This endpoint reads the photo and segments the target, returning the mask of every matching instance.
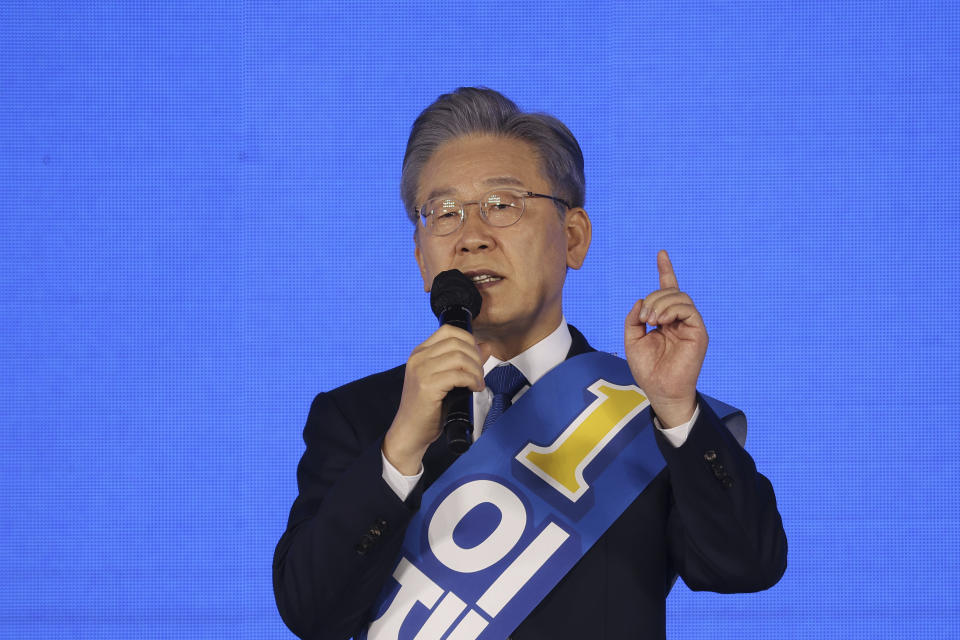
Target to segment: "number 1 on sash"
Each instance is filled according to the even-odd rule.
[[[603,449],[637,414],[649,405],[647,398],[635,385],[618,386],[601,379],[590,385],[587,389],[597,397],[552,443],[546,446],[527,444],[515,458],[570,501],[575,502],[590,489],[583,477],[584,470]]]

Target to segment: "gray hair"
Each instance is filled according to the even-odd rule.
[[[520,110],[515,103],[496,91],[481,87],[461,87],[451,93],[442,95],[419,115],[412,126],[402,166],[401,183],[401,195],[408,217],[417,225],[416,197],[421,171],[433,154],[442,144],[456,138],[472,134],[488,134],[526,141],[533,147],[541,160],[543,173],[551,185],[553,196],[563,199],[572,207],[583,207],[585,195],[584,162],[581,148],[570,130],[558,118],[542,113],[526,113]],[[557,203],[558,209],[565,214],[562,204]]]

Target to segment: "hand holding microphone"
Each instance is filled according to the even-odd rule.
[[[479,313],[481,297],[474,284],[459,271],[452,270],[438,274],[431,289],[431,305],[442,324],[429,338],[413,350],[406,365],[400,406],[393,422],[384,439],[383,452],[390,463],[405,475],[413,475],[419,472],[423,455],[428,447],[444,432],[444,421],[451,423],[450,442],[456,453],[466,450],[472,440],[472,399],[471,392],[483,390],[484,386],[482,365],[489,353],[479,347],[469,330],[473,318]]]
[[[472,334],[472,321],[479,313],[482,303],[482,297],[474,283],[460,271],[455,269],[442,272],[435,277],[431,289],[431,308],[442,326],[447,325],[459,328]],[[450,390],[442,402],[441,413],[441,421],[452,453],[463,454],[473,442],[473,406],[471,388],[459,386]],[[481,361],[481,381],[483,379]]]

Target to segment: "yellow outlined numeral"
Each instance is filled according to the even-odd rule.
[[[571,501],[576,502],[589,488],[583,477],[584,470],[603,449],[649,402],[639,388],[634,385],[620,386],[601,379],[589,386],[588,390],[598,397],[549,445],[544,447],[530,443],[515,457],[518,461]]]

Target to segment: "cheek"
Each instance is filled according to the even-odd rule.
[[[555,232],[551,232],[548,237],[543,239],[540,245],[540,252],[539,259],[540,267],[545,270],[551,270],[557,268],[559,264],[565,268],[566,262],[566,242],[564,237],[561,233]]]
[[[525,242],[518,243],[515,248],[522,261],[522,269],[525,273],[525,280],[530,283],[536,283],[537,289],[549,289],[554,287],[558,281],[562,283],[566,270],[566,264],[565,243],[552,236],[548,238],[530,238]]]
[[[445,248],[432,245],[428,248],[421,247],[421,254],[425,269],[434,275],[444,270],[447,263],[447,258],[448,252]]]
[[[436,265],[435,256],[433,252],[424,249],[421,244],[418,265],[423,282],[425,290],[428,290],[434,278],[438,272]]]

